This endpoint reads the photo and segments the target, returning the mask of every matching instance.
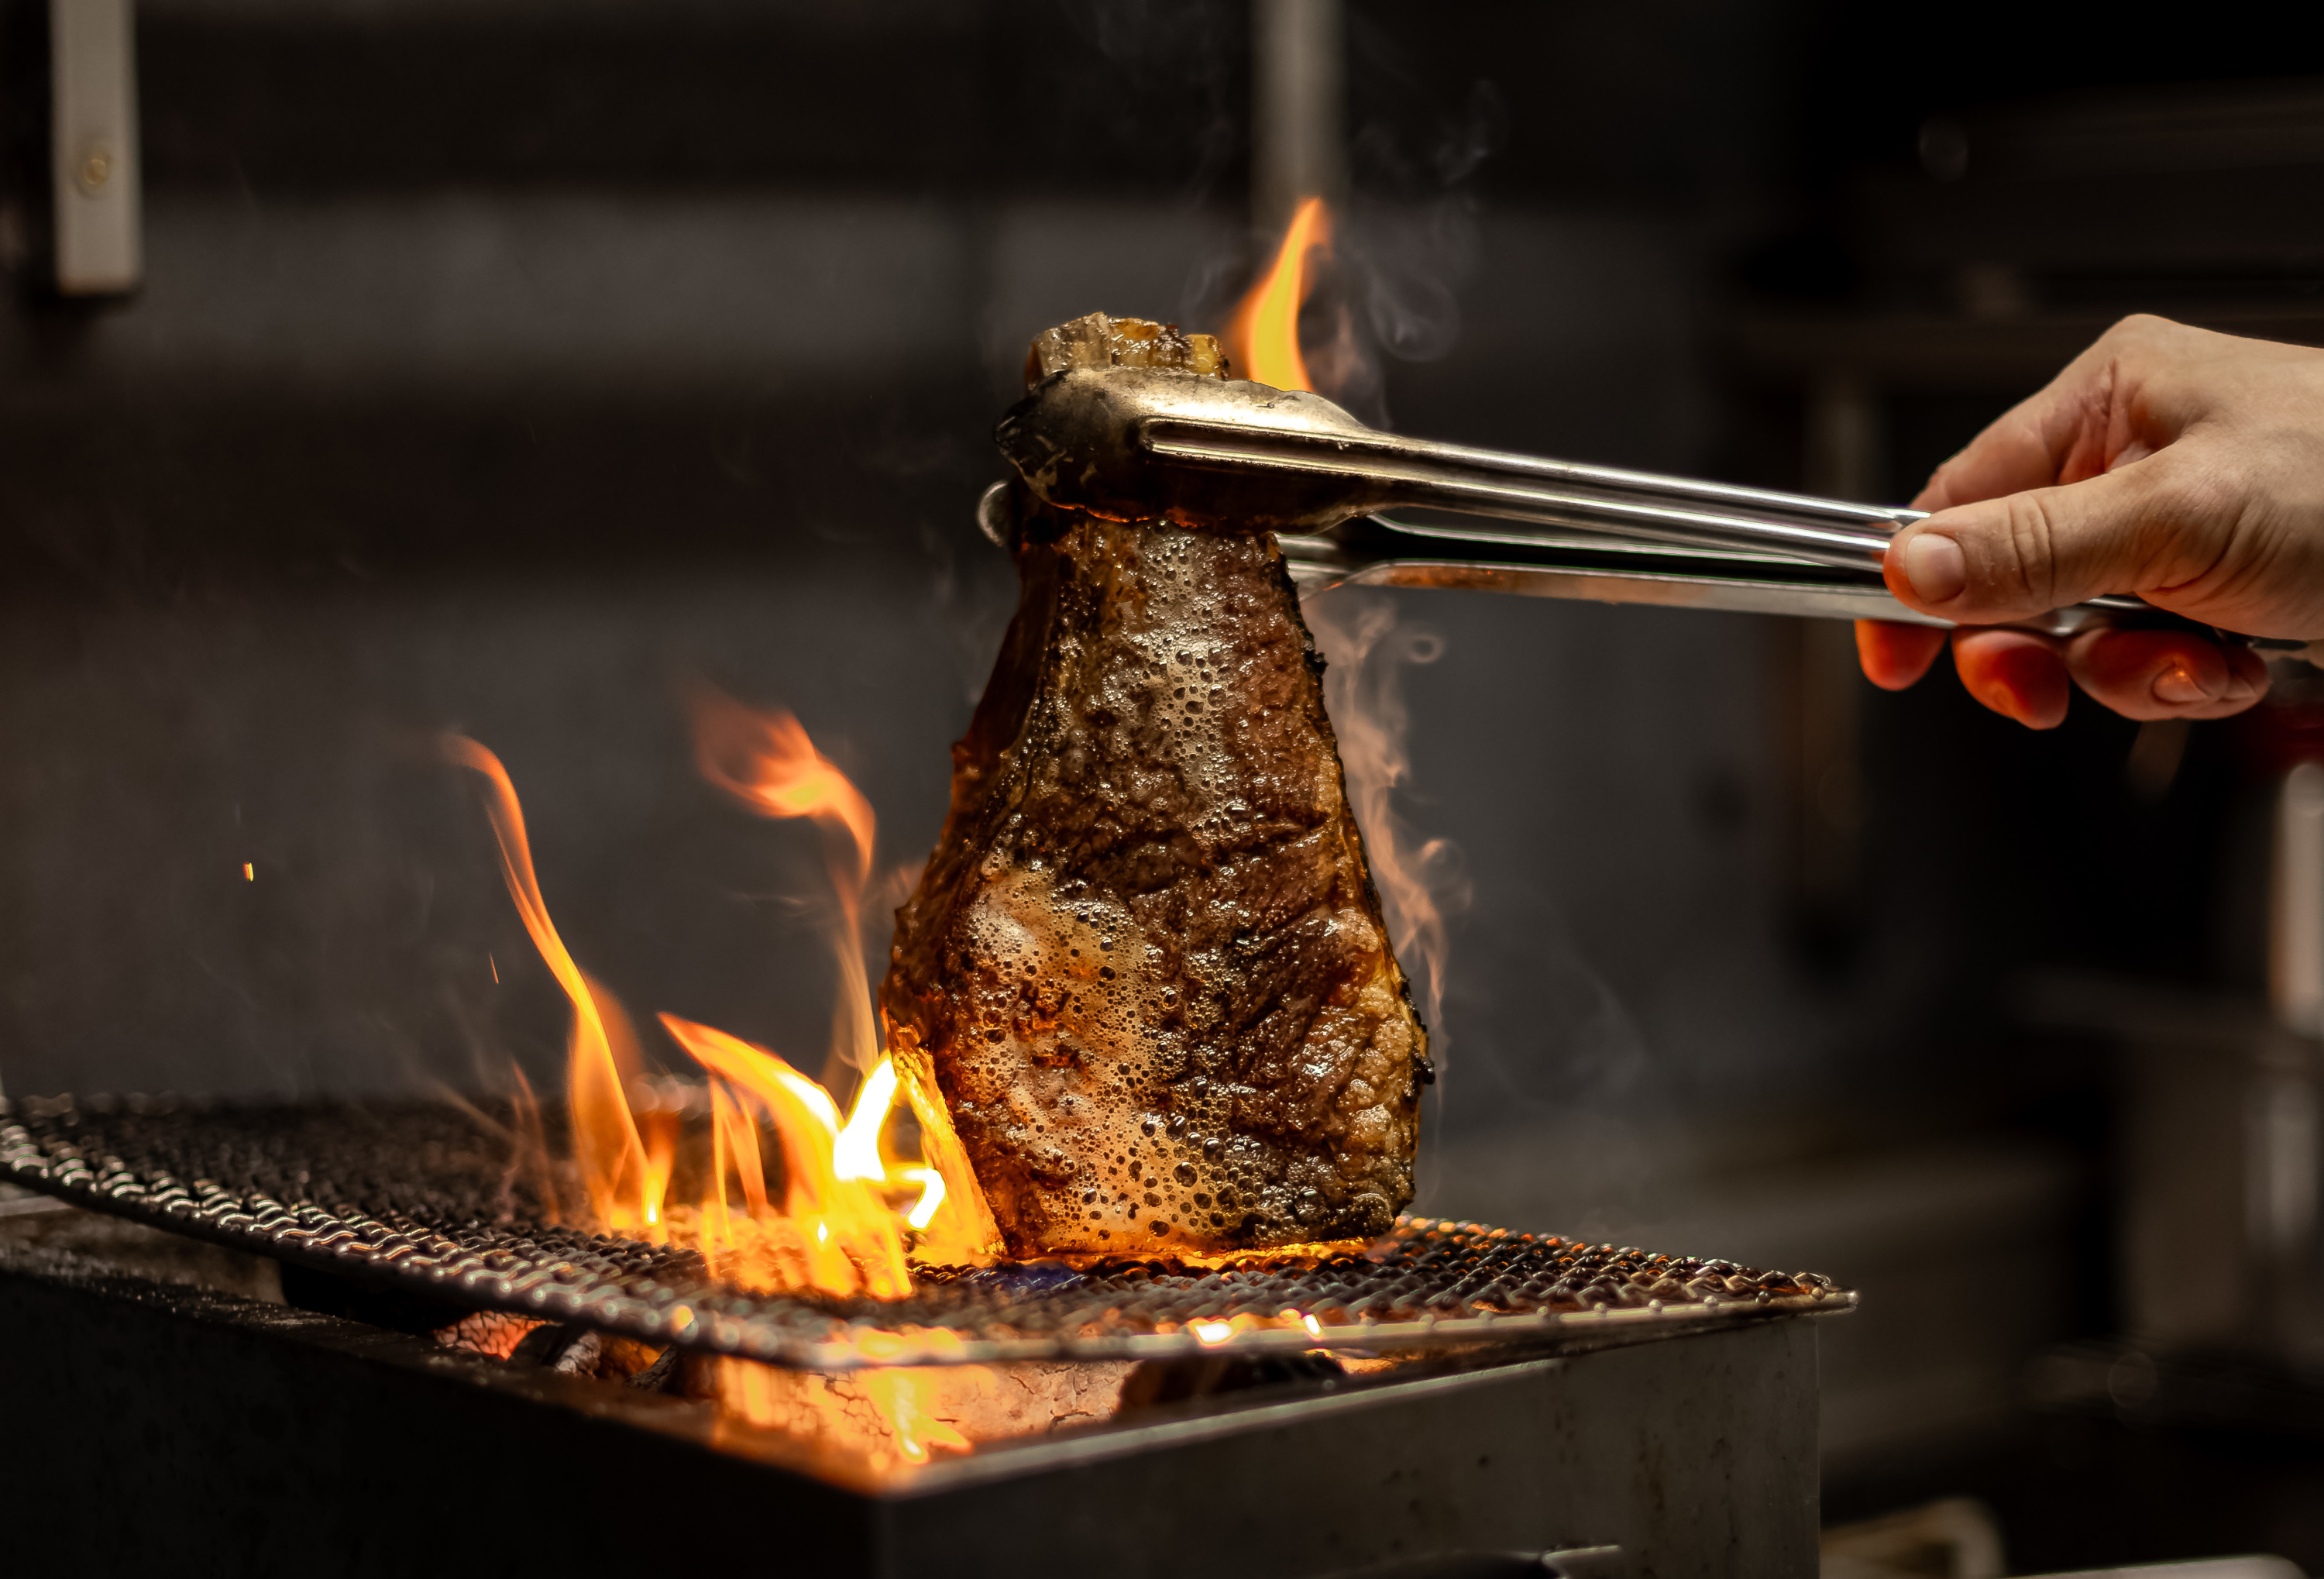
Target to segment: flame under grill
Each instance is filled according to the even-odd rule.
[[[372,1107],[198,1107],[155,1100],[0,1102],[0,1178],[86,1205],[383,1288],[466,1307],[517,1312],[641,1339],[822,1371],[892,1365],[1160,1358],[1185,1353],[1412,1349],[1483,1342],[1553,1345],[1852,1307],[1856,1297],[1823,1279],[1413,1217],[1361,1254],[1252,1257],[1215,1270],[1148,1260],[917,1269],[913,1294],[898,1301],[744,1292],[716,1282],[695,1252],[551,1225],[490,1117],[446,1103]]]

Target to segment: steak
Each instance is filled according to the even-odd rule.
[[[951,808],[932,860],[901,910],[881,1001],[892,1050],[907,1076],[940,1094],[1012,1254],[1206,1252],[1379,1235],[1411,1196],[1426,1040],[1388,941],[1321,697],[1322,667],[1274,538],[1226,522],[1190,528],[1047,509],[1027,499],[1016,539],[1021,601],[966,736],[954,746]],[[1100,316],[1051,332],[1036,344],[1029,375],[1073,365],[1159,365],[1223,373],[1205,337]]]

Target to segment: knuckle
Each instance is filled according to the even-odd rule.
[[[2150,349],[2175,341],[2183,341],[2195,333],[2185,325],[2153,313],[2134,312],[2116,321],[2101,338],[2101,343],[2121,349]]]
[[[2180,585],[2208,574],[2220,564],[2229,533],[2225,528],[2241,513],[2243,502],[2230,480],[2208,466],[2159,466],[2126,536],[2140,577],[2158,585]]]
[[[2192,526],[2217,519],[2230,503],[2223,480],[2203,467],[2172,466],[2157,467],[2142,512],[2147,523],[2169,532],[2183,532]]]
[[[2021,594],[2037,603],[2050,598],[2054,578],[2053,556],[2057,529],[2045,496],[2038,492],[2012,495],[2004,502],[2002,527],[1991,544],[1994,562],[1987,572],[1997,592]]]

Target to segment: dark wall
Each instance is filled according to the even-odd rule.
[[[42,196],[22,115],[0,235],[14,291],[0,327],[0,1078],[10,1087],[359,1088],[557,1057],[562,1011],[507,909],[468,788],[426,759],[432,731],[466,728],[503,753],[528,802],[548,898],[577,956],[632,1003],[715,1021],[815,1063],[829,1020],[813,836],[731,812],[693,780],[678,695],[689,675],[793,709],[881,808],[883,866],[918,859],[941,817],[946,765],[1012,594],[968,511],[998,466],[986,440],[1031,332],[1093,308],[1205,320],[1248,274],[1249,13],[1240,4],[934,0],[895,5],[152,0],[141,9],[149,281],[125,302],[61,303],[41,288]],[[1407,818],[1464,853],[1444,1029],[1455,1122],[1543,1117],[1595,1103],[1729,1112],[1941,1079],[2000,1020],[1996,985],[2015,961],[2170,957],[2108,832],[2150,812],[2124,797],[2125,726],[2088,714],[2034,742],[1949,689],[1863,698],[1866,874],[1839,952],[1802,942],[1794,875],[1796,633],[1776,622],[1411,595],[1397,615],[1443,638],[1442,658],[1405,676],[1414,716]],[[1927,116],[2071,85],[2310,70],[2298,37],[2219,25],[2153,47],[1975,11],[1903,34],[1803,0],[1638,8],[1350,3],[1351,319],[1380,369],[1382,410],[1406,431],[1789,485],[1803,480],[1802,367],[1738,352],[1738,328],[1778,310],[1873,315],[1906,298],[1950,313],[1943,262],[1889,245],[1936,185],[1913,161]],[[2024,388],[2023,372],[1887,400],[1892,493]],[[5,70],[36,102],[38,7],[10,0]],[[2217,861],[2192,833],[2172,892],[2209,891]]]

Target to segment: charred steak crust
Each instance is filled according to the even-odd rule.
[[[1411,1197],[1425,1038],[1390,949],[1322,700],[1320,661],[1274,539],[1041,511],[1028,517],[1018,550],[1022,600],[967,735],[955,747],[951,810],[930,865],[899,918],[891,967],[881,993],[894,1049],[914,1076],[939,1088],[1012,1254],[1226,1250],[1381,1234]]]

